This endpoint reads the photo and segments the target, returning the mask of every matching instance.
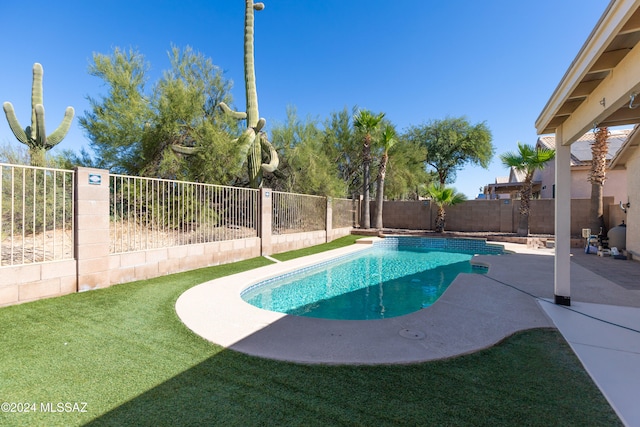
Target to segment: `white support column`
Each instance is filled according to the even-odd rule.
[[[555,172],[556,193],[555,202],[555,251],[554,274],[554,287],[555,303],[561,305],[570,305],[570,254],[571,222],[571,186],[570,163],[570,145],[562,145],[562,126],[556,129],[555,139],[556,143]]]

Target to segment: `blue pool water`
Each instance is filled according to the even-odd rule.
[[[502,246],[488,245],[483,240],[465,239],[400,238],[387,238],[364,251],[258,283],[242,293],[242,298],[249,303],[263,309],[294,315],[321,318],[359,320],[388,318],[404,315],[429,306],[437,300],[459,273],[483,273],[485,269],[472,266],[469,262],[474,254],[502,254]]]

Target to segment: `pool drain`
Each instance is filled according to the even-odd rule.
[[[424,333],[420,331],[408,329],[403,329],[399,331],[400,336],[409,339],[417,340],[421,339],[425,337]]]

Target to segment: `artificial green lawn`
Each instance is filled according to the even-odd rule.
[[[173,308],[176,300],[183,291],[204,281],[268,264],[265,258],[256,259],[15,306],[0,308],[0,402],[36,402],[36,413],[0,413],[0,425],[150,425],[398,425],[564,425],[622,425],[558,332],[551,330],[534,330],[521,333],[488,350],[448,360],[403,366],[309,366],[265,360],[225,350],[192,334],[178,319]],[[41,413],[40,403],[86,402],[86,413]],[[352,235],[332,245],[350,243]]]

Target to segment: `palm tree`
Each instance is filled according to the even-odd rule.
[[[465,195],[456,191],[455,188],[445,186],[437,182],[430,184],[427,188],[427,193],[431,198],[431,199],[438,207],[437,216],[435,226],[435,232],[442,233],[445,229],[445,220],[446,216],[445,207],[455,205],[467,200]]]
[[[592,155],[592,161],[588,179],[591,183],[590,222],[590,226],[594,234],[600,231],[605,234],[605,227],[603,215],[603,187],[606,177],[606,157],[608,150],[608,137],[609,133],[607,127],[601,127],[596,130],[595,135],[595,140],[591,147]]]
[[[543,169],[546,163],[555,158],[555,150],[543,147],[536,147],[518,142],[518,152],[510,152],[500,155],[500,159],[506,167],[513,168],[517,171],[526,175],[522,186],[520,206],[520,218],[517,233],[520,236],[529,236],[529,224],[530,202],[532,194],[532,182],[535,171]]]
[[[354,117],[354,126],[361,132],[363,140],[362,160],[363,164],[363,216],[362,227],[366,229],[370,228],[370,217],[369,194],[370,179],[371,145],[373,140],[373,136],[384,116],[384,112],[376,115],[367,110],[360,110]]]
[[[375,228],[379,229],[383,229],[383,209],[384,187],[386,173],[389,157],[389,150],[392,148],[396,141],[395,136],[395,130],[392,125],[387,124],[381,132],[380,141],[379,141],[383,151],[380,162],[377,180],[376,203],[377,207],[376,214]]]

